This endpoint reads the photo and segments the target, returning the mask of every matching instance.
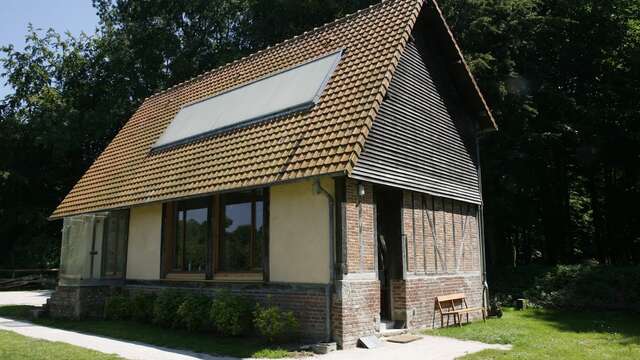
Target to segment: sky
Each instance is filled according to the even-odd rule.
[[[33,24],[35,28],[47,29],[52,28],[61,34],[68,31],[77,36],[83,31],[88,34],[93,34],[98,21],[96,13],[91,0],[0,0],[0,46],[11,44],[17,49],[23,49],[25,36],[29,22]],[[12,90],[5,85],[5,79],[0,76],[0,99]],[[5,70],[0,68],[0,74]]]

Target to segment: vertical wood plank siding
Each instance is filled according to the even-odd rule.
[[[462,108],[442,59],[438,56],[439,50],[437,45],[419,39],[410,42],[402,56],[386,97],[375,120],[363,150],[352,173],[353,178],[394,186],[473,203],[481,203],[481,195],[479,191],[472,125]]]

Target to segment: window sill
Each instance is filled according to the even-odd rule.
[[[264,279],[263,273],[257,272],[218,272],[214,274],[213,279],[215,281],[224,281],[245,282],[262,282]]]
[[[204,273],[199,273],[179,272],[176,272],[172,273],[167,273],[166,276],[166,280],[171,280],[192,281],[202,281],[206,280],[206,274]]]

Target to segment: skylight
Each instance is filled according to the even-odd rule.
[[[334,52],[245,84],[209,98],[182,107],[164,132],[152,147],[153,151],[171,147],[186,143],[218,133],[237,128],[290,113],[309,109],[317,103],[334,71],[341,57],[342,50]]]

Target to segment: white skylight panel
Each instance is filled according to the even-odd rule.
[[[228,130],[249,125],[256,122],[268,120],[289,113],[309,109],[317,103],[334,71],[341,57],[342,51],[340,50],[240,86],[206,99],[187,105],[180,109],[175,117],[164,132],[153,146],[153,150],[166,148],[182,144]]]

